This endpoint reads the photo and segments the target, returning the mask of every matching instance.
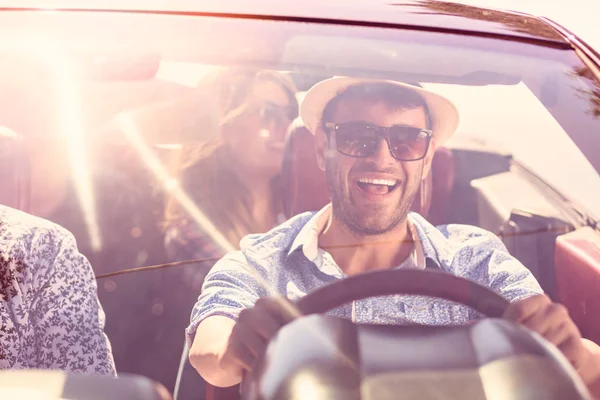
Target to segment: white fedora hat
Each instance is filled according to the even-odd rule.
[[[317,128],[321,123],[323,111],[329,102],[349,87],[357,85],[373,83],[384,83],[409,89],[417,93],[424,99],[428,106],[431,117],[432,125],[432,135],[437,145],[440,145],[450,138],[457,128],[459,121],[459,114],[457,109],[453,103],[444,97],[432,92],[412,85],[390,80],[368,79],[345,77],[334,77],[322,81],[313,86],[305,95],[300,106],[300,115],[306,127],[314,134]]]

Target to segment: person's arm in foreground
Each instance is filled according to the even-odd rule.
[[[536,332],[558,348],[573,365],[592,394],[596,398],[600,398],[600,346],[586,339],[582,339],[579,330],[570,317],[567,310],[563,305],[552,302],[546,295],[538,295],[511,303],[504,316],[509,319],[521,324]]]
[[[199,324],[190,354],[190,361],[204,379],[212,385],[222,387],[232,386],[241,382],[244,370],[251,370],[257,357],[264,352],[269,341],[281,327],[293,318],[286,308],[290,306],[285,298],[260,298],[254,307],[242,311],[237,322],[227,317],[221,316],[215,316],[208,318]]]
[[[61,242],[55,259],[49,260],[44,276],[40,276],[40,288],[32,304],[31,316],[35,330],[37,362],[38,368],[55,369],[88,374],[116,375],[110,344],[103,331],[104,315],[97,296],[97,287],[92,269],[88,261],[77,249],[75,241],[71,233],[54,239]]]
[[[259,283],[260,277],[257,271],[251,271],[240,251],[229,254],[216,264],[206,278],[201,295],[192,315],[192,323],[187,331],[188,341],[192,341],[189,357],[190,362],[205,380],[215,386],[226,387],[240,383],[244,369],[251,369],[256,357],[264,350],[268,342],[281,326],[291,319],[287,299],[262,297],[268,294],[263,284]]]

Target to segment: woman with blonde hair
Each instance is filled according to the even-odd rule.
[[[203,280],[211,266],[228,248],[238,248],[240,240],[247,234],[265,232],[283,221],[279,184],[285,136],[292,121],[296,118],[298,111],[294,84],[284,75],[276,72],[233,69],[224,69],[208,74],[199,87],[206,107],[198,112],[211,114],[218,127],[213,137],[207,138],[206,132],[199,132],[197,141],[184,145],[177,170],[179,185],[201,213],[209,220],[212,227],[195,220],[176,198],[171,198],[167,204],[165,242],[167,254],[171,261],[202,259],[206,261],[166,270],[162,282],[172,318],[171,328],[176,327],[183,341],[183,333],[189,322],[192,307],[200,293]],[[176,390],[179,398],[200,398],[204,389],[202,380],[185,359],[182,374]],[[216,230],[227,245],[214,240]]]

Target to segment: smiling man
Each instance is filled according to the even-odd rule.
[[[431,92],[399,82],[333,78],[315,85],[304,98],[300,113],[308,129],[315,134],[319,166],[325,171],[332,198],[331,204],[318,212],[299,215],[266,234],[249,236],[241,242],[241,251],[230,253],[215,265],[207,277],[187,331],[188,341],[193,342],[189,360],[207,381],[218,386],[230,386],[240,382],[244,370],[251,369],[256,358],[279,328],[295,316],[286,299],[295,300],[321,286],[349,276],[369,271],[396,268],[435,268],[476,282],[492,289],[512,302],[505,316],[539,333],[562,350],[592,390],[597,391],[600,372],[598,346],[584,340],[563,306],[550,302],[530,272],[510,254],[496,236],[479,228],[461,225],[434,227],[418,214],[409,212],[421,182],[429,173],[435,147],[445,142],[454,132],[458,124],[458,112],[450,101]],[[331,313],[361,323],[401,324],[418,323],[433,325],[460,324],[482,317],[469,308],[443,300],[404,296],[358,300]]]

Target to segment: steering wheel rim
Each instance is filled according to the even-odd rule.
[[[373,297],[396,295],[412,295],[432,297],[453,301],[470,307],[488,317],[495,318],[502,317],[510,302],[490,289],[469,280],[440,271],[430,270],[397,270],[390,270],[371,272],[346,278],[320,288],[299,299],[295,304],[303,315],[323,313],[351,302]]]

